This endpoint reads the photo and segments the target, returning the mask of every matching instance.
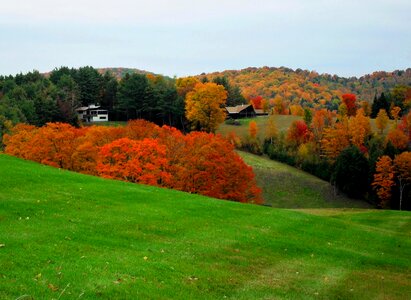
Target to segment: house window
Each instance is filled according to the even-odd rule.
[[[102,120],[107,120],[107,117],[105,116],[100,116],[99,119]]]

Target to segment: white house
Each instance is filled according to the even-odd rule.
[[[78,116],[79,120],[83,121],[84,122],[97,122],[108,121],[108,111],[104,109],[103,109],[99,106],[92,104],[87,107],[81,107],[77,109],[76,109]]]

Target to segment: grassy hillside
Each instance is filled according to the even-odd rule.
[[[252,166],[259,186],[263,189],[263,196],[266,203],[279,208],[371,208],[365,201],[351,199],[342,195],[334,195],[332,187],[329,183],[310,174],[287,165],[267,158],[239,151],[238,152],[248,165]]]
[[[224,123],[219,127],[217,132],[225,136],[232,131],[236,133],[240,137],[244,137],[249,135],[249,125],[250,121],[256,121],[258,128],[258,136],[262,142],[264,138],[265,132],[267,125],[269,116],[260,116],[255,118],[251,118],[239,119],[240,125],[231,125]],[[290,126],[293,121],[298,120],[302,120],[303,118],[299,116],[285,115],[275,115],[275,123],[279,131],[286,132]],[[378,130],[374,119],[370,119],[371,129],[375,132]],[[385,130],[385,134],[389,131],[394,122],[391,119],[388,125]]]
[[[91,299],[136,298],[223,299],[283,298],[288,299],[404,299],[411,294],[411,214],[407,212],[363,210],[340,212],[336,210],[318,215],[318,211],[290,211],[223,201],[179,192],[86,176],[52,168],[0,155],[0,299]]]

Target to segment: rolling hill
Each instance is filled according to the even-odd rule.
[[[357,95],[358,99],[372,102],[376,93],[378,96],[383,92],[388,93],[391,89],[397,85],[411,85],[411,68],[404,70],[398,70],[391,72],[379,71],[359,77],[351,77],[347,78],[328,74],[320,74],[314,71],[298,69],[294,70],[289,68],[283,67],[278,68],[272,67],[262,67],[260,68],[251,67],[241,70],[230,70],[198,75],[201,79],[205,77],[211,80],[219,76],[225,76],[231,84],[234,84],[240,87],[243,94],[246,98],[260,96],[268,100],[278,98],[290,104],[299,104],[306,106],[319,108],[324,107],[335,109],[333,101],[340,97],[344,93],[353,93]]]
[[[144,298],[157,299],[253,299],[257,298],[312,299],[403,299],[411,294],[411,259],[408,252],[411,247],[411,212],[363,210],[311,210],[295,211],[229,202],[175,191],[87,176],[45,166],[0,154],[0,299],[111,299],[115,298],[128,299]]]

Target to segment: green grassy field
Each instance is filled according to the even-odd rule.
[[[329,183],[314,176],[298,169],[262,156],[258,156],[244,152],[238,151],[240,155],[248,165],[252,166],[255,174],[258,185],[262,188],[265,203],[270,204],[274,207],[283,208],[371,208],[371,206],[364,201],[351,199],[342,195],[335,195],[332,187]]]
[[[260,117],[253,118],[239,119],[240,125],[229,125],[225,123],[220,126],[217,132],[225,136],[232,131],[236,133],[240,137],[244,137],[249,134],[248,130],[250,121],[256,121],[259,130],[257,136],[262,141],[264,140],[265,130],[268,120],[268,116],[258,116]],[[290,126],[293,121],[298,120],[302,120],[303,118],[299,116],[283,115],[275,115],[275,123],[279,131],[286,132]],[[372,131],[376,132],[377,130],[375,119],[370,119],[371,127]],[[391,121],[384,132],[387,133],[393,124],[395,122]]]
[[[239,119],[240,125],[231,125],[224,123],[218,128],[217,132],[225,136],[232,131],[236,133],[240,137],[246,137],[249,133],[249,125],[250,121],[255,121],[257,124],[259,130],[257,136],[262,140],[264,139],[265,131],[266,125],[267,127],[268,116],[260,116],[255,118],[251,118]],[[287,131],[293,121],[298,120],[302,120],[302,117],[297,116],[283,115],[275,115],[275,123],[279,131]]]
[[[257,299],[406,299],[411,293],[411,213],[394,211],[317,209],[295,211],[229,202],[163,189],[109,180],[77,174],[0,155],[0,299]]]

